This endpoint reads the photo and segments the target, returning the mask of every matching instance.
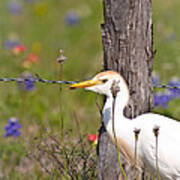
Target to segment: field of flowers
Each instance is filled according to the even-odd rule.
[[[6,83],[0,82],[0,178],[1,179],[95,179],[97,175],[96,168],[96,135],[100,126],[100,115],[95,102],[102,105],[102,101],[101,97],[89,92],[88,93],[82,90],[76,91],[69,91],[66,85],[61,86],[54,84],[34,83],[32,79],[37,74],[41,77],[48,79],[59,80],[81,80],[90,77],[103,68],[103,57],[100,25],[103,21],[102,2],[99,0],[94,1],[90,0],[67,0],[1,0],[0,6],[0,77],[24,77],[31,80],[24,83]],[[180,0],[170,1],[159,0],[153,2],[154,39],[155,47],[157,51],[154,62],[154,69],[153,84],[159,83],[180,86],[180,26],[179,22],[180,10]],[[155,107],[154,111],[160,113],[179,119],[180,115],[180,90],[174,89],[169,90],[155,88]],[[56,60],[64,60],[61,64]],[[65,52],[60,54],[60,49]]]

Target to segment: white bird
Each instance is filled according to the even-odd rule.
[[[119,87],[119,92],[118,90],[115,103],[114,116],[114,122],[115,132],[118,142],[120,151],[128,161],[132,164],[134,163],[135,155],[134,151],[135,149],[135,140],[134,129],[140,129],[140,133],[138,138],[137,149],[137,153],[138,163],[141,167],[145,167],[148,172],[156,175],[157,169],[157,156],[158,158],[158,169],[160,176],[162,180],[180,180],[180,122],[174,120],[159,114],[152,113],[148,113],[140,115],[135,118],[131,120],[125,117],[123,113],[124,108],[128,104],[129,100],[129,92],[128,87],[124,79],[117,72],[111,71],[106,71],[98,74],[93,78],[84,82],[80,82],[70,86],[71,89],[81,88],[85,88],[87,90],[93,91],[100,94],[104,94],[106,97],[106,101],[102,112],[103,116],[103,120],[107,131],[114,142],[113,124],[112,119],[112,111],[113,103],[114,99],[112,93],[112,86],[115,81]],[[156,140],[157,140],[153,132],[153,131],[157,127],[159,128],[158,143],[158,151],[157,153]]]

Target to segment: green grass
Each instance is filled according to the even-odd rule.
[[[0,73],[0,77],[16,77],[25,71],[21,64],[26,58],[28,53],[32,52],[37,53],[40,57],[40,62],[34,65],[29,71],[33,73],[37,73],[41,76],[48,79],[59,79],[59,66],[55,61],[58,55],[60,48],[64,50],[68,59],[63,66],[63,79],[68,80],[80,80],[91,76],[103,68],[103,57],[100,25],[103,21],[102,2],[99,0],[95,1],[89,0],[85,1],[81,0],[76,1],[72,0],[43,0],[33,4],[29,4],[22,0],[20,2],[23,7],[21,15],[13,15],[8,11],[7,6],[10,0],[3,0],[0,4]],[[0,86],[0,143],[0,178],[3,173],[9,179],[23,179],[25,178],[17,168],[22,160],[25,156],[27,149],[27,143],[32,140],[35,136],[39,137],[43,136],[44,131],[48,128],[55,134],[61,135],[61,125],[59,101],[62,97],[62,110],[61,115],[64,119],[64,126],[65,130],[72,130],[71,136],[76,138],[79,131],[83,134],[88,134],[97,133],[100,126],[100,116],[95,104],[96,95],[92,93],[81,90],[77,91],[69,91],[65,85],[61,95],[59,91],[59,86],[53,85],[37,84],[36,91],[32,92],[23,93],[18,90],[16,83],[1,83]],[[164,0],[153,1],[154,40],[157,53],[154,62],[154,70],[159,73],[164,83],[167,83],[170,78],[175,76],[180,78],[180,73],[179,69],[180,65],[180,36],[179,38],[180,28],[179,20],[180,12],[179,10],[180,4],[179,0],[167,0],[165,3]],[[23,132],[21,137],[17,139],[10,138],[8,139],[4,138],[4,126],[8,123],[8,118],[13,116],[18,117],[20,122],[23,126],[22,130]],[[13,36],[18,37],[28,48],[25,53],[16,56],[10,51],[4,49],[4,41]],[[170,103],[170,107],[167,109],[160,108],[155,111],[170,115],[176,118],[180,117],[180,109],[179,107],[180,99]],[[80,24],[70,28],[65,22],[65,16],[67,12],[72,10],[78,12],[81,18]],[[40,171],[39,166],[31,170],[33,175],[30,179],[44,179],[49,177]],[[80,127],[78,127],[74,116],[74,112],[76,114]]]

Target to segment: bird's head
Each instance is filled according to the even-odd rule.
[[[89,80],[77,83],[70,86],[70,89],[84,88],[87,90],[89,90],[97,93],[106,95],[107,96],[112,96],[112,89],[113,83],[115,83],[119,86],[119,90],[121,93],[121,95],[129,96],[129,91],[126,83],[122,76],[116,72],[114,71],[107,71],[99,73],[91,79]]]

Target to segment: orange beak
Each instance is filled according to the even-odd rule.
[[[86,81],[80,82],[72,85],[68,88],[70,89],[83,88],[88,87],[92,87],[93,86],[102,83],[100,81],[88,80]]]

